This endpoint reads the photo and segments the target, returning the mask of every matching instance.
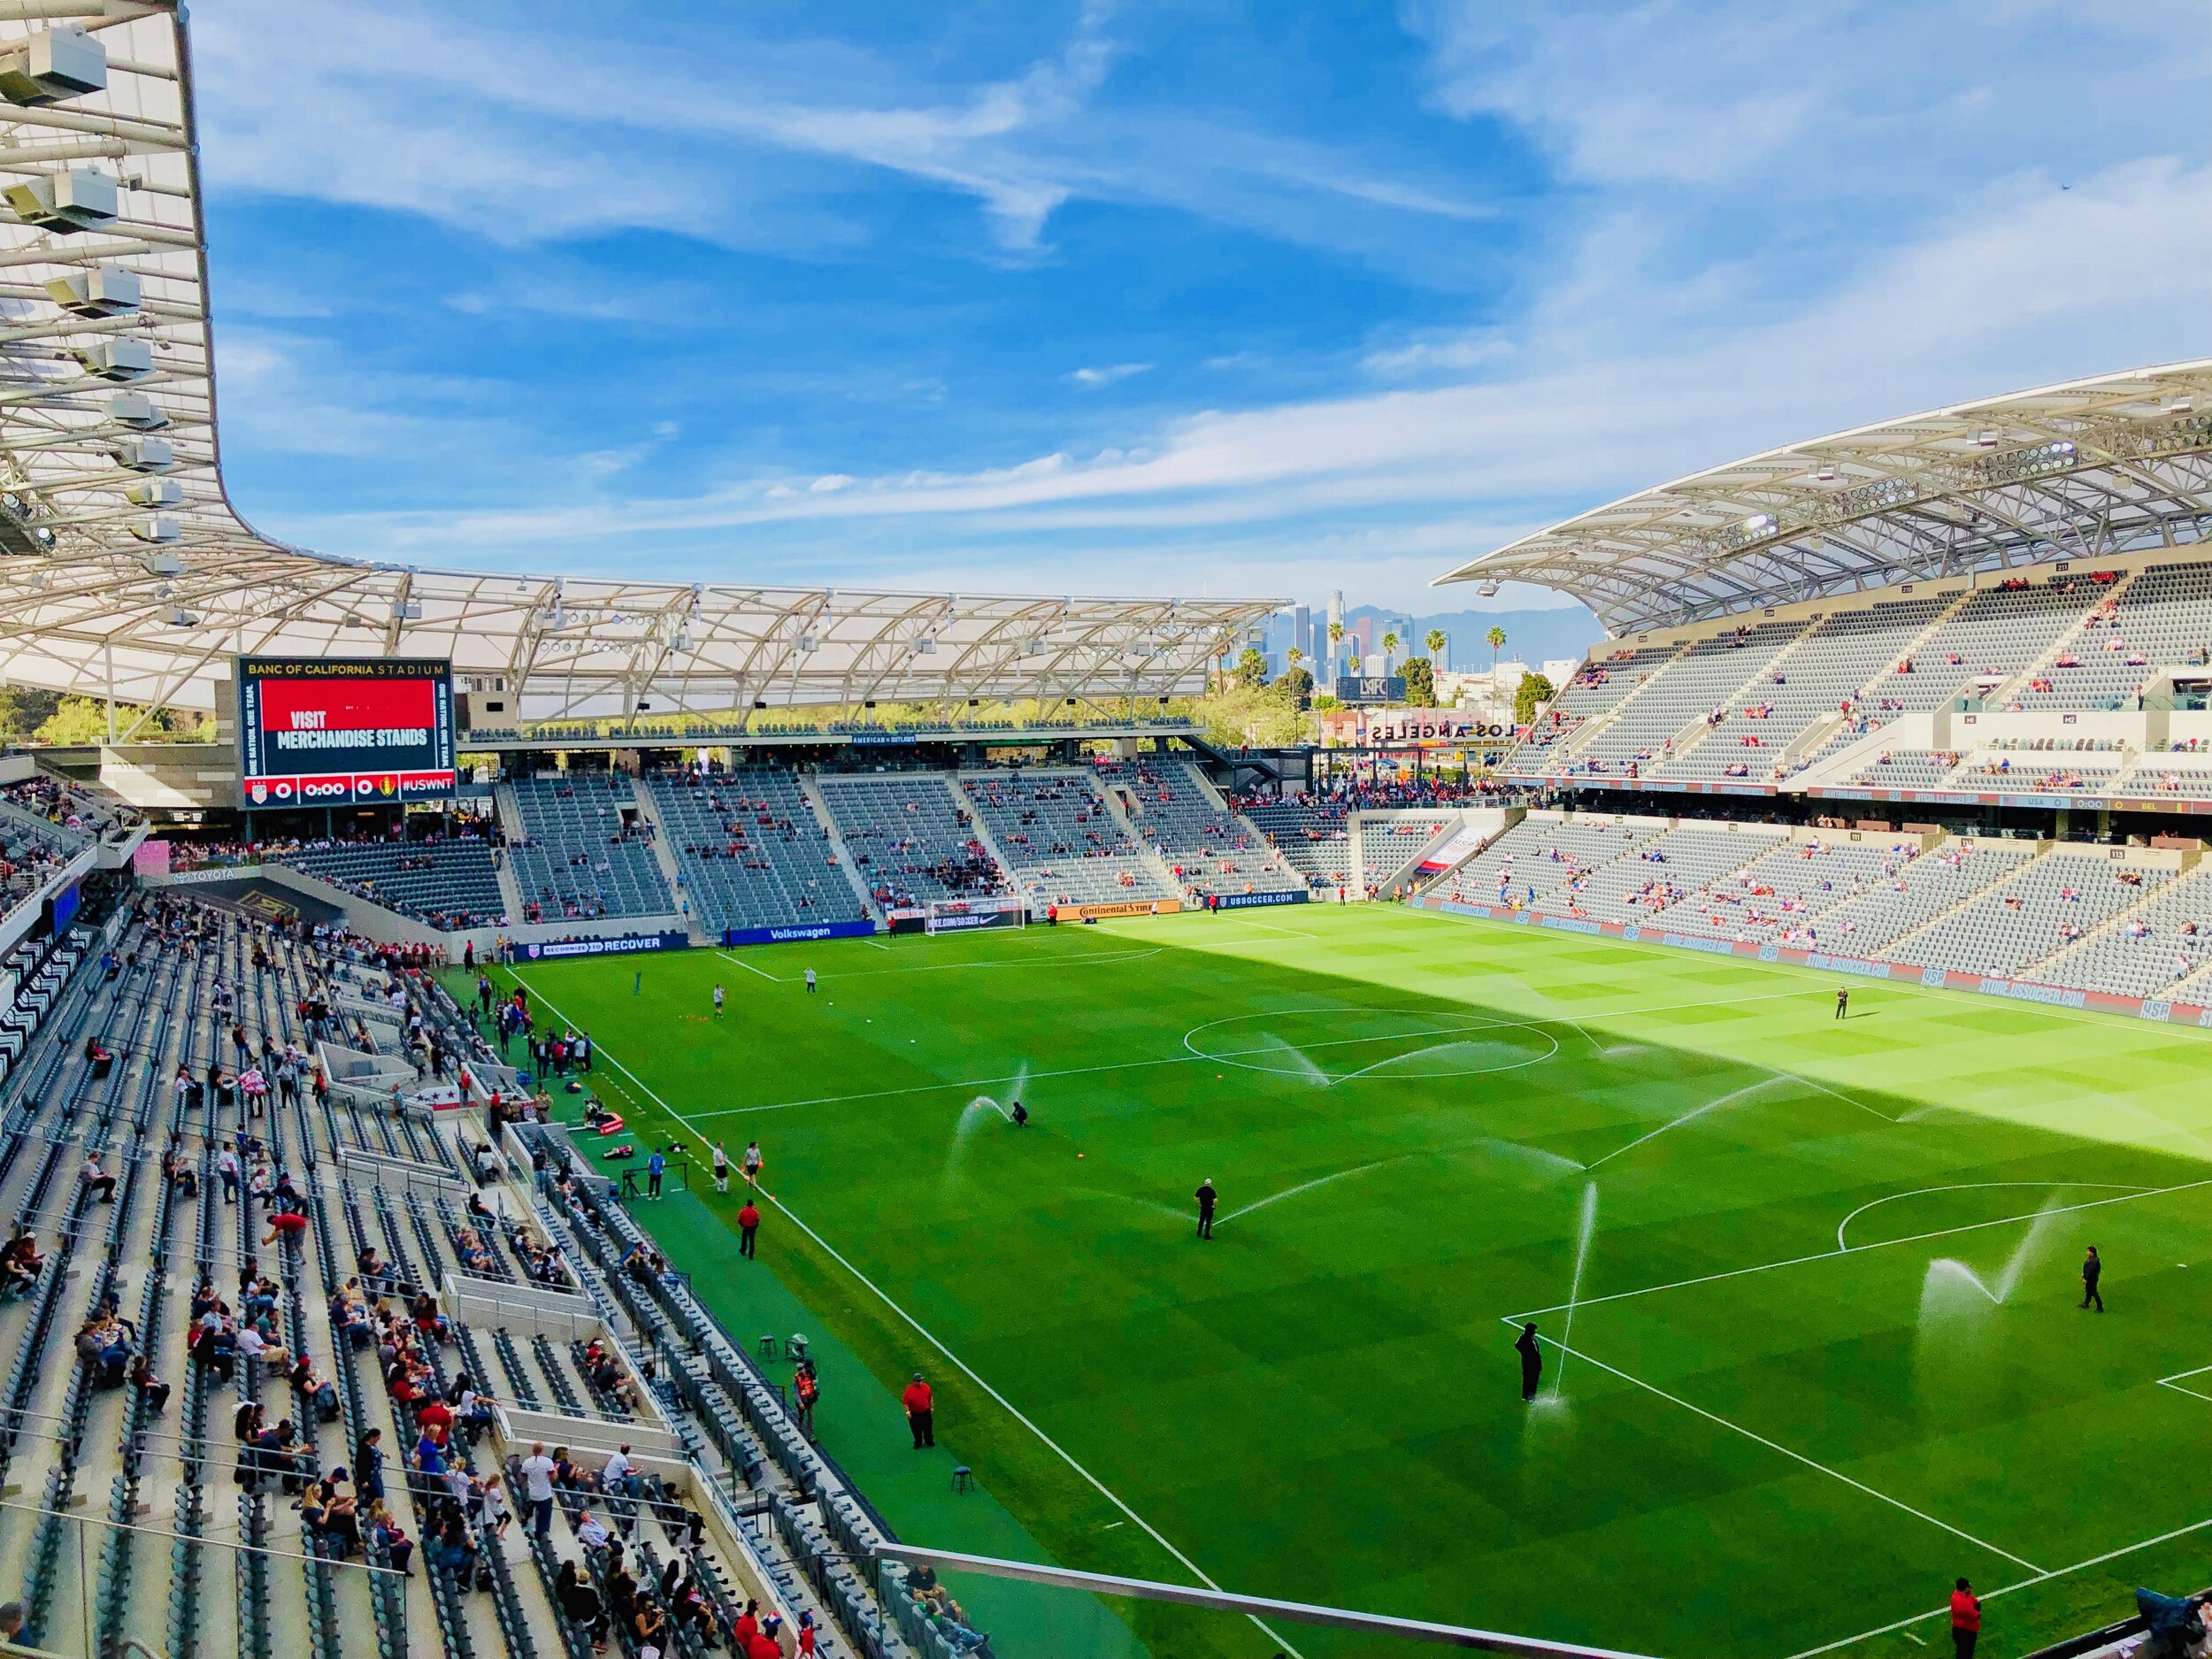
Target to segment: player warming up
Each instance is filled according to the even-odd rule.
[[[2080,1307],[2085,1310],[2093,1304],[2098,1313],[2105,1310],[2100,1287],[2102,1263],[2098,1249],[2094,1245],[2088,1247],[2080,1273],[2085,1293]]]
[[[723,1015],[726,994],[724,986],[718,983],[712,987],[712,1003],[714,1015],[718,1017]]]
[[[1217,1194],[1210,1178],[1205,1178],[1194,1194],[1198,1207],[1197,1238],[1211,1239],[1214,1216],[1217,1202]]]

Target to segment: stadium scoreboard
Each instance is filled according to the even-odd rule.
[[[247,810],[391,803],[452,797],[457,780],[450,663],[442,659],[364,658],[241,658],[235,662],[242,794]]]

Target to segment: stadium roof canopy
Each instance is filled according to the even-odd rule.
[[[1763,453],[1613,502],[1501,548],[1439,579],[1439,582],[1521,580],[1563,590],[1586,603],[1615,636],[1924,580],[2203,542],[2212,532],[2212,359],[2084,380],[1907,417]]]
[[[232,654],[451,657],[459,673],[495,677],[519,694],[523,718],[623,716],[650,697],[653,716],[803,704],[1002,697],[1122,699],[1196,689],[1208,665],[1277,606],[1276,601],[1019,598],[483,574],[337,559],[276,542],[255,532],[231,503],[223,483],[188,37],[173,0],[0,0],[0,675],[12,681],[160,706],[209,707]]]

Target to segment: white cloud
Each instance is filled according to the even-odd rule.
[[[1469,527],[1425,568],[1431,576],[1565,511],[1759,449],[1917,408],[2212,349],[2200,274],[2212,265],[2212,168],[2159,161],[2126,165],[2062,193],[2025,180],[1983,203],[1936,238],[1897,250],[1845,288],[1755,326],[1711,326],[1631,355],[1578,355],[1572,324],[1592,296],[1533,317],[1484,380],[1232,411],[1201,412],[1167,423],[1143,445],[1079,459],[1058,450],[1015,466],[963,472],[929,470],[735,484],[702,495],[599,505],[426,516],[416,521],[427,544],[484,549],[670,539],[810,521],[955,521],[979,533],[1068,534],[1115,530],[1140,538],[1296,523],[1302,518],[1456,505]],[[1181,587],[1225,553],[1217,535],[1197,557],[1181,547],[1164,560]],[[1141,543],[1123,542],[1122,561],[1149,561]]]
[[[1104,367],[1082,367],[1072,372],[1068,378],[1081,386],[1092,388],[1102,388],[1152,371],[1156,365],[1151,363],[1125,363]]]

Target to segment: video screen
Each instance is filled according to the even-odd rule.
[[[242,790],[248,810],[370,804],[450,798],[457,785],[450,664],[442,659],[240,658],[236,659]]]

